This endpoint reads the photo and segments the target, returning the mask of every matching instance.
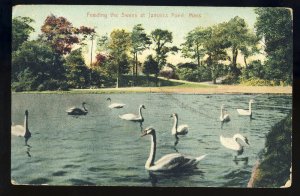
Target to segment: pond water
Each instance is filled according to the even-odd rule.
[[[146,93],[130,93],[128,94],[12,94],[12,123],[17,124],[23,124],[25,110],[29,110],[29,129],[32,136],[28,141],[29,146],[25,146],[24,138],[12,136],[11,145],[11,179],[20,184],[76,185],[119,186],[214,187],[246,187],[253,167],[265,143],[265,136],[273,125],[283,119],[292,109],[292,95],[205,95],[183,94]],[[120,119],[118,115],[128,113],[137,113],[140,104],[144,104],[146,109],[142,111],[145,120],[142,125],[143,129],[152,125],[156,130],[157,141],[156,160],[164,155],[176,152],[196,157],[207,153],[207,156],[198,164],[198,168],[192,171],[163,174],[149,173],[144,166],[150,152],[150,136],[140,137],[141,131],[140,124]],[[232,136],[236,133],[240,133],[248,138],[250,146],[245,148],[242,157],[248,157],[248,161],[234,161],[235,152],[225,148],[220,144],[219,135]],[[171,134],[173,119],[169,116],[175,112],[179,115],[179,124],[189,124],[189,133],[182,137],[174,150],[174,138]],[[80,106],[83,101],[87,103],[88,114],[77,118],[67,115],[66,110],[73,106]],[[253,119],[238,115],[236,108],[248,109],[248,102],[252,97],[256,102],[252,105],[253,113]],[[231,121],[222,125],[219,120],[221,104],[225,104],[225,108],[231,117]],[[108,108],[108,96],[115,102],[121,102],[126,104],[125,108],[112,110]]]

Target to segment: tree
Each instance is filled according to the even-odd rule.
[[[34,29],[31,25],[30,27],[30,23],[34,22],[34,20],[28,17],[20,17],[20,16],[12,19],[12,51],[16,51],[22,44],[23,43],[28,40],[29,36],[31,32],[34,32]]]
[[[228,56],[226,50],[228,47],[230,43],[222,36],[223,34],[222,24],[220,24],[212,27],[208,27],[204,32],[204,36],[205,40],[204,44],[203,44],[206,55],[208,56],[205,61],[207,65],[211,71],[211,75],[214,85],[216,82],[216,78],[219,77],[222,67],[221,61],[227,60]]]
[[[167,30],[155,29],[155,30],[151,32],[151,38],[155,44],[154,47],[155,53],[156,51],[155,61],[157,62],[159,70],[163,69],[162,68],[166,63],[166,59],[168,55],[169,52],[174,53],[178,51],[179,49],[175,46],[166,46],[171,43],[172,43],[173,39],[172,32],[170,32]],[[156,81],[157,79],[157,74],[156,76]]]
[[[151,43],[150,39],[145,32],[144,29],[141,24],[138,24],[133,27],[133,29],[131,35],[132,48],[132,52],[134,57],[133,75],[135,74],[135,81],[137,76],[138,58],[138,54],[141,54],[144,50],[148,48]]]
[[[72,48],[73,44],[79,43],[79,39],[77,35],[81,32],[71,24],[66,18],[62,17],[56,17],[56,16],[52,14],[52,15],[48,16],[45,21],[41,28],[42,34],[42,38],[48,42],[56,53],[60,55],[62,55],[70,53]]]
[[[222,37],[228,41],[230,45],[229,47],[231,51],[231,61],[232,71],[235,77],[238,77],[240,75],[240,71],[237,67],[237,58],[240,50],[244,55],[245,59],[244,60],[247,65],[246,58],[252,54],[255,50],[254,49],[251,53],[251,48],[256,46],[258,40],[255,35],[254,33],[250,32],[250,31],[244,19],[241,18],[237,16],[233,18],[228,22],[219,24],[222,31]]]
[[[81,45],[87,45],[87,44],[83,42],[85,41],[88,37],[90,41],[91,40],[90,57],[90,72],[89,79],[90,83],[89,85],[91,86],[93,70],[92,68],[93,60],[93,46],[94,40],[97,36],[96,31],[95,33],[95,28],[91,28],[83,26],[79,26],[81,27],[77,31],[83,35],[83,38],[81,40]]]
[[[204,53],[203,43],[205,42],[205,29],[201,27],[198,27],[196,28],[188,33],[188,34],[185,38],[186,41],[181,45],[183,46],[181,50],[183,57],[192,59],[196,59],[198,67],[199,66],[201,65],[201,58],[203,58],[205,54]]]
[[[281,81],[285,81],[290,84],[292,83],[293,47],[292,48],[293,39],[292,16],[291,10],[287,8],[256,8],[255,12],[258,16],[255,24],[257,35],[261,38],[265,45],[265,51],[267,55],[267,60],[265,64],[267,72],[266,79],[274,80],[278,83]]]
[[[143,69],[143,73],[145,73],[148,79],[149,82],[149,75],[151,74],[155,74],[156,82],[156,87],[157,85],[157,78],[160,70],[158,64],[154,59],[152,55],[148,55],[145,62],[144,63]]]
[[[92,61],[93,57],[92,59],[93,54],[92,56],[93,48],[93,42],[96,36],[96,33],[95,28],[91,28],[83,26],[79,26],[81,27],[77,31],[83,35],[83,39],[82,37],[81,42],[82,45],[86,45],[87,44],[83,43],[88,37],[90,41],[91,39],[91,50],[90,48],[91,53],[90,64],[90,68],[92,65]]]
[[[79,48],[80,49],[73,50],[66,58],[65,66],[66,66],[67,71],[66,76],[68,81],[67,81],[70,87],[77,88],[83,88],[90,84],[89,77],[90,71],[85,64],[81,49]]]
[[[117,79],[116,88],[117,86],[118,89],[119,85],[120,74],[129,72],[128,71],[129,62],[128,59],[128,53],[131,45],[131,41],[130,34],[123,29],[117,29],[111,32],[108,47],[110,50],[110,54],[113,58],[112,59],[112,70],[115,71]]]
[[[12,53],[12,82],[20,82],[20,73],[22,76],[22,80],[25,81],[24,76],[34,76],[35,80],[31,84],[31,90],[37,89],[40,85],[40,90],[49,88],[54,89],[60,87],[60,82],[65,80],[64,73],[65,75],[65,70],[63,66],[63,58],[53,59],[54,52],[51,47],[47,43],[35,40],[36,41],[27,41],[22,44],[18,50]]]

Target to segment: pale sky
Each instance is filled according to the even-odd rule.
[[[36,20],[31,25],[35,28],[35,32],[31,34],[30,39],[36,39],[38,34],[41,34],[40,29],[48,15],[53,14],[58,17],[63,16],[76,27],[84,26],[91,27],[96,27],[96,31],[98,35],[110,34],[113,29],[124,29],[130,32],[135,24],[142,24],[147,34],[158,28],[170,31],[173,33],[173,45],[180,46],[188,32],[199,26],[205,27],[214,25],[222,22],[226,22],[236,16],[243,18],[246,22],[251,30],[253,30],[256,18],[256,14],[254,12],[254,8],[248,7],[212,7],[178,6],[119,6],[97,5],[18,5],[13,7],[12,17],[21,16],[26,16]],[[180,54],[175,55],[169,55],[168,62],[175,64],[185,61]],[[151,52],[149,51],[145,51],[141,59]]]

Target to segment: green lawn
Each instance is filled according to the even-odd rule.
[[[152,75],[148,78],[145,76],[138,76],[135,87],[131,85],[132,83],[132,76],[127,75],[122,77],[122,82],[119,86],[119,88],[108,88],[86,89],[71,89],[68,91],[32,91],[20,92],[23,93],[31,93],[54,94],[69,94],[67,93],[76,94],[83,94],[88,93],[93,94],[93,93],[97,94],[108,93],[130,93],[145,92],[149,92],[151,87],[152,88],[158,88],[162,90],[164,89],[177,88],[215,88],[218,86],[185,81],[181,80],[178,80],[168,79],[160,77],[158,79],[158,86],[156,87],[155,83],[155,79]]]

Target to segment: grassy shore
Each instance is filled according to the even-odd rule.
[[[72,89],[68,91],[27,91],[21,93],[43,93],[66,94],[70,93],[75,94],[98,94],[121,93],[175,93],[198,94],[292,94],[292,86],[252,86],[230,85],[214,85],[195,83],[183,83],[183,84],[176,86],[151,87],[136,87],[114,88],[110,88],[88,89]]]

